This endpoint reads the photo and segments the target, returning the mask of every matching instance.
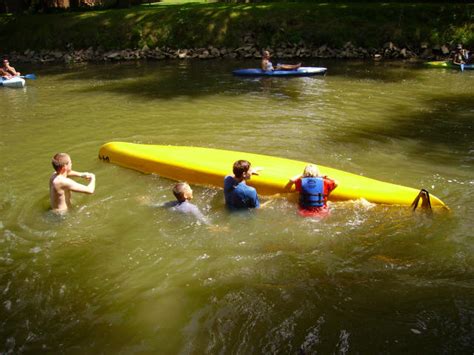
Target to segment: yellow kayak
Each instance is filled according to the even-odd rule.
[[[251,162],[252,166],[263,168],[259,176],[254,176],[247,183],[256,188],[259,194],[267,195],[294,192],[295,186],[289,183],[289,178],[302,173],[308,162],[299,161],[257,154],[199,147],[136,144],[123,142],[111,142],[100,147],[99,158],[103,160],[117,165],[147,173],[154,173],[173,180],[185,181],[191,184],[209,185],[223,188],[223,180],[225,176],[231,174],[233,163],[237,160],[245,159]],[[317,164],[322,175],[326,175],[338,181],[339,185],[330,195],[330,201],[339,201],[363,199],[373,203],[401,205],[410,205],[418,195],[420,190],[399,185],[388,183],[327,167]],[[435,196],[431,195],[431,206],[446,207],[444,203]]]
[[[451,61],[429,61],[431,62],[426,62],[425,64],[430,67],[443,68],[451,68],[461,70],[470,70],[474,69],[474,65],[472,64],[465,64],[461,66],[462,65],[455,64]]]

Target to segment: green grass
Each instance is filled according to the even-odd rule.
[[[82,12],[68,12],[60,14],[44,14],[17,16],[0,15],[0,42],[5,51],[32,49],[65,49],[69,43],[76,49],[92,47],[96,48],[115,49],[166,46],[177,48],[196,48],[211,45],[219,47],[239,47],[245,34],[252,33],[259,46],[275,46],[283,42],[297,43],[303,40],[307,45],[318,46],[324,44],[337,48],[350,41],[355,45],[367,48],[380,47],[387,41],[392,41],[401,46],[418,47],[421,42],[432,44],[454,43],[461,42],[470,47],[474,47],[474,4],[339,3],[281,3],[236,4],[195,2],[175,3],[170,2],[147,4],[129,9]]]

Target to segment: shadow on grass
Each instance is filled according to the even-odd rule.
[[[243,26],[239,22],[251,15],[250,9],[241,8],[235,12],[235,6],[227,4],[208,4],[191,3],[180,5],[172,5],[150,9],[145,7],[138,7],[127,9],[81,12],[69,12],[57,14],[0,17],[0,38],[6,51],[30,49],[40,50],[45,49],[63,49],[72,46],[77,49],[90,47],[110,49],[141,48],[146,44],[151,48],[158,46],[170,45],[174,47],[185,48],[203,47],[210,43],[221,45],[231,42],[239,42],[242,31],[235,31]]]

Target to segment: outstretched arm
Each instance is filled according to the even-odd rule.
[[[11,66],[8,66],[8,71],[14,76],[19,76],[21,73],[15,70],[15,68]]]
[[[302,177],[302,174],[297,174],[299,175],[296,175],[289,179],[291,183],[292,181],[293,185],[296,181]]]
[[[87,174],[91,174],[90,173],[84,172],[80,172],[71,170],[68,174],[67,176],[70,177],[81,177],[86,178]]]
[[[69,179],[67,180],[66,187],[71,191],[85,193],[90,194],[94,193],[95,189],[95,175],[91,173],[84,173],[83,172],[82,177],[84,177],[90,181],[88,185],[83,185],[78,183],[73,180]]]
[[[323,179],[326,179],[332,182],[334,186],[333,188],[335,189],[339,184],[339,182],[337,180],[330,178],[326,176],[323,176]]]

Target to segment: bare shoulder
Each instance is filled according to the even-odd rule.
[[[57,188],[61,188],[68,187],[74,182],[73,180],[67,177],[54,173],[51,177],[50,180],[51,185],[52,185]]]

